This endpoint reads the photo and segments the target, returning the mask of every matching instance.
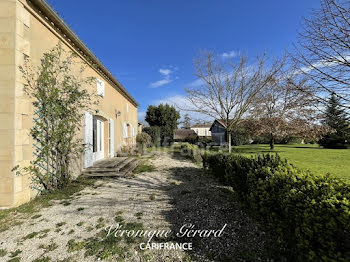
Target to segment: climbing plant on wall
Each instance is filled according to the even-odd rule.
[[[56,189],[65,187],[71,179],[72,175],[72,164],[75,160],[80,158],[84,148],[83,143],[78,137],[78,133],[82,125],[82,116],[84,111],[87,110],[97,103],[97,99],[93,94],[92,84],[96,81],[93,77],[83,77],[87,65],[74,53],[63,48],[61,42],[45,54],[44,53],[39,66],[34,66],[34,62],[29,59],[25,59],[24,65],[20,67],[25,83],[25,92],[33,100],[34,112],[33,124],[30,133],[34,141],[34,159],[29,166],[21,168],[19,167],[14,168],[20,173],[25,172],[30,173],[32,180],[32,186],[40,191],[52,191]]]

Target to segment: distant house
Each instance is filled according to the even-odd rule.
[[[175,142],[182,142],[188,140],[188,139],[197,137],[197,135],[193,130],[189,129],[177,129],[175,130],[174,131],[173,138]]]
[[[220,119],[216,119],[212,124],[209,130],[211,133],[211,135],[213,142],[220,145],[225,143],[227,142],[226,131],[226,124]]]
[[[199,137],[210,137],[211,135],[210,127],[211,129],[211,124],[196,124],[190,127],[190,129],[194,131]]]

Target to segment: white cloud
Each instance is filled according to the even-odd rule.
[[[172,96],[154,101],[152,104],[156,105],[163,104],[168,104],[176,107],[180,112],[181,118],[186,114],[188,114],[193,121],[193,122],[200,121],[211,122],[213,119],[207,115],[191,111],[186,111],[192,108],[193,110],[193,105],[187,100],[185,96],[181,95],[176,95]]]
[[[199,87],[203,85],[204,85],[204,80],[199,78],[191,82],[186,86],[190,87]]]
[[[338,56],[334,57],[334,61],[330,62],[323,60],[321,60],[312,64],[313,65],[303,67],[299,69],[303,72],[306,73],[307,73],[316,69],[320,69],[327,68],[340,65],[348,64],[350,59],[350,55],[345,55],[343,56]]]
[[[163,79],[153,82],[149,85],[153,88],[161,87],[162,86],[170,83],[175,79],[171,79],[171,75],[177,70],[177,67],[170,66],[169,68],[159,69],[159,73],[163,76]],[[171,68],[173,69],[168,69]],[[176,79],[178,79],[177,77]]]
[[[166,76],[171,74],[172,72],[172,70],[168,69],[159,69],[159,71],[162,75]]]
[[[240,54],[238,53],[240,52],[237,52],[233,50],[230,50],[232,51],[222,53],[221,56],[221,57],[225,59],[228,58],[232,58]]]
[[[151,87],[154,88],[156,88],[167,84],[173,81],[169,79],[161,79],[163,80],[159,80],[155,82],[151,83]]]

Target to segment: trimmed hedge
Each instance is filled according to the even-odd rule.
[[[194,161],[199,163],[202,162],[202,158],[200,149],[195,145],[187,143],[183,143],[182,145],[181,143],[180,151],[181,155],[188,157]]]
[[[287,251],[291,261],[350,261],[350,189],[349,185],[340,180],[327,176],[316,176],[306,171],[298,170],[285,160],[281,160],[279,156],[268,155],[258,156],[251,158],[236,155],[214,154],[204,154],[203,159],[203,166],[206,168],[224,184],[232,187],[237,193],[239,198],[266,227],[276,233],[279,244]]]

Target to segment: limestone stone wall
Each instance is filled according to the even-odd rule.
[[[10,170],[12,169],[15,155],[14,141],[15,133],[15,123],[14,119],[15,111],[15,87],[14,89],[16,78],[15,73],[16,69],[15,62],[15,49],[16,27],[16,1],[2,0],[0,2],[0,207],[8,207],[13,205],[14,178]]]
[[[27,166],[33,158],[33,142],[28,132],[32,126],[33,118],[33,109],[32,102],[23,91],[23,80],[19,68],[23,63],[25,57],[29,58],[34,64],[38,65],[43,54],[48,51],[60,41],[66,49],[76,51],[74,44],[67,39],[62,31],[57,29],[45,15],[39,12],[25,0],[0,0],[0,132],[0,208],[17,206],[30,200],[37,193],[30,190],[30,180],[28,176],[17,176],[10,170],[16,165]],[[90,66],[85,72],[85,76],[93,76],[105,82],[105,96],[101,98],[99,105],[91,111],[105,118],[105,157],[108,157],[108,119],[113,119],[114,123],[115,140],[114,147],[115,151],[119,150],[123,145],[134,144],[138,128],[137,113],[137,107],[135,103],[120,92],[114,82],[101,72]],[[123,138],[123,126],[124,122],[132,125],[135,131],[133,137]],[[77,176],[82,168],[82,160],[74,167]],[[88,87],[92,93],[97,92],[97,85]],[[88,62],[83,55],[78,52],[82,61]],[[83,138],[84,132],[82,128],[78,138]],[[107,35],[103,41],[108,41]],[[117,110],[120,114],[116,115]]]

